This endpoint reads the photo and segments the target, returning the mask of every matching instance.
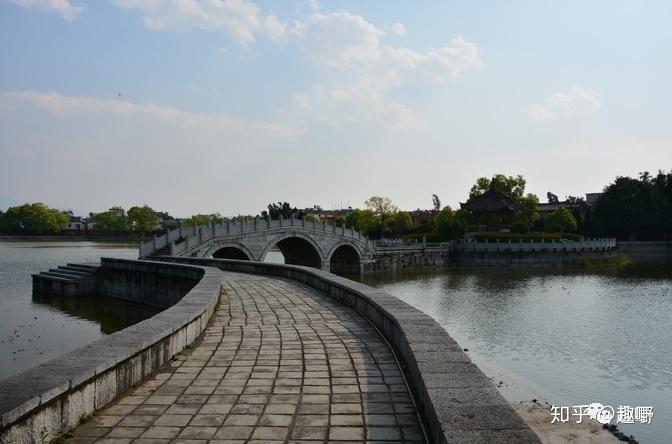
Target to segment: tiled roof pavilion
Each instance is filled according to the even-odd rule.
[[[476,213],[493,213],[505,211],[517,211],[524,208],[508,196],[492,187],[490,187],[485,193],[465,203],[461,203],[461,208],[467,209]]]

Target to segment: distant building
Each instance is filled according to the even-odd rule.
[[[154,213],[156,217],[158,222],[158,226],[166,230],[171,230],[179,227],[180,221],[169,215],[168,212],[162,211],[156,211]]]
[[[597,192],[599,193],[586,193],[586,197],[585,199],[587,204],[591,207],[593,207],[595,203],[603,193],[601,192]]]
[[[68,222],[62,225],[62,231],[81,231],[86,229],[86,225],[80,216],[76,216],[70,215]]]
[[[471,211],[478,231],[507,231],[510,227],[510,222],[512,214],[523,209],[522,205],[515,202],[512,198],[501,192],[491,185],[489,189],[481,195],[472,199],[465,203],[460,203],[461,208]]]
[[[118,216],[123,216],[126,214],[124,208],[123,208],[119,206],[113,206],[115,207],[111,207],[108,211],[117,215]]]

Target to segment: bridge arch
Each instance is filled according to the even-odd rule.
[[[204,257],[210,257],[224,259],[253,260],[254,256],[250,250],[243,244],[235,242],[225,242],[223,243],[219,242],[214,244],[205,252]]]
[[[269,251],[275,246],[279,248],[283,255],[287,264],[300,265],[321,269],[325,256],[322,249],[312,237],[296,232],[288,232],[274,238],[267,245],[260,256],[260,260],[264,261]]]
[[[332,273],[341,274],[350,274],[359,273],[362,254],[361,250],[355,244],[345,241],[341,241],[334,246],[330,252],[328,258],[330,270]]]

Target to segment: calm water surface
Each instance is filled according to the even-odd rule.
[[[0,380],[85,345],[105,335],[124,328],[148,317],[160,311],[152,307],[106,298],[102,300],[96,297],[76,298],[33,296],[31,274],[71,262],[99,262],[100,257],[137,258],[138,251],[136,245],[71,241],[63,242],[28,242],[0,241]]]
[[[468,353],[475,363],[498,384],[502,380],[500,391],[511,402],[539,398],[558,405],[568,406],[598,402],[616,408],[621,405],[654,407],[654,417],[651,425],[618,425],[623,431],[634,435],[644,443],[672,443],[672,273],[668,270],[646,268],[606,273],[527,270],[447,270],[429,273],[412,273],[362,277],[363,281],[391,293],[435,318]]]

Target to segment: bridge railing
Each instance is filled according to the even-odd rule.
[[[507,242],[479,242],[473,241],[455,243],[455,250],[463,252],[564,252],[601,251],[610,251],[616,248],[616,238],[600,238],[598,239],[590,239],[579,241],[558,241],[554,240],[547,242],[511,242],[511,239]]]
[[[426,242],[408,242],[401,239],[381,239],[372,241],[374,248],[378,250],[407,250],[430,249],[439,249],[452,248],[453,243],[452,241],[444,242],[436,242],[432,243]]]
[[[189,226],[182,225],[159,236],[155,236],[149,241],[142,243],[139,248],[139,258],[147,257],[162,249],[168,249],[172,256],[180,255],[213,238],[232,235],[276,229],[286,227],[299,227],[319,231],[330,232],[368,242],[367,238],[361,232],[335,224],[311,220],[291,218],[287,219],[262,219],[257,216],[253,219],[245,218],[236,218],[216,224],[195,225]]]

